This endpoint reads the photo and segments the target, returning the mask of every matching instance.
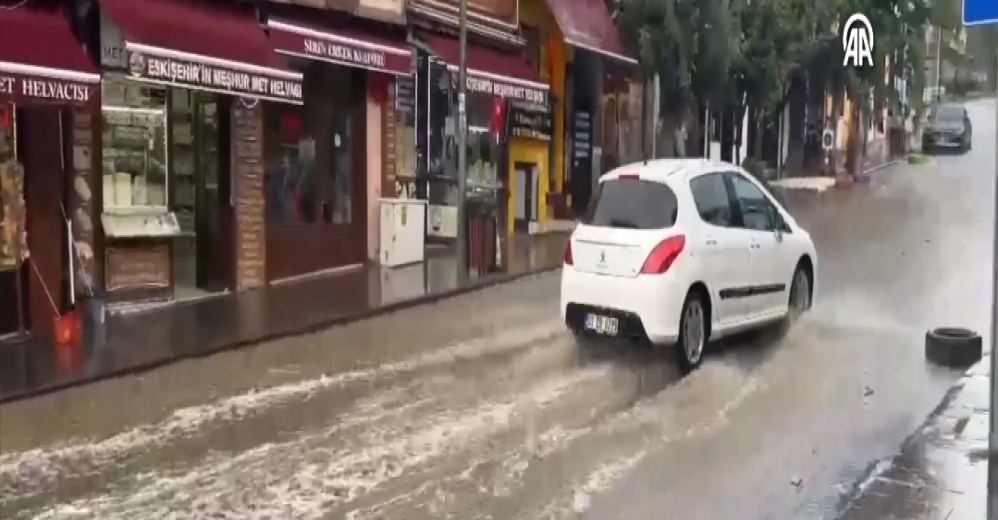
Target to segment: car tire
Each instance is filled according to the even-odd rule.
[[[682,308],[680,319],[678,340],[675,346],[676,361],[681,374],[686,375],[697,369],[702,363],[708,339],[709,327],[708,319],[709,314],[705,305],[707,304],[699,291],[691,290],[687,296]]]
[[[786,317],[780,322],[779,329],[780,336],[787,333],[794,323],[806,312],[811,309],[812,301],[812,282],[803,266],[798,266],[794,273],[788,295],[788,308]]]
[[[971,367],[982,358],[983,350],[982,338],[976,333],[970,330],[956,327],[943,327],[928,331],[925,336],[925,356],[927,360],[934,364],[951,368],[964,369]]]

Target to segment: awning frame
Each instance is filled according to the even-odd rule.
[[[76,71],[31,65],[5,61],[0,61],[0,72],[4,72],[12,74],[43,77],[60,80],[71,81],[90,84],[99,84],[101,80],[100,74],[87,73]]]
[[[630,65],[638,65],[638,60],[589,45],[581,43],[571,38],[565,37],[565,42],[571,46],[602,55],[620,61],[624,62]]]

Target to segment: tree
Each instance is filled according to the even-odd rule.
[[[682,152],[676,131],[690,121],[690,108],[715,101],[723,96],[736,40],[733,34],[729,0],[632,0],[622,5],[618,12],[617,23],[628,44],[639,51],[640,65],[645,77],[657,78],[660,93],[659,118],[661,122],[662,134],[660,149],[665,156],[674,156]]]
[[[748,115],[750,136],[749,155],[761,160],[764,144],[763,129],[772,127],[777,115],[788,105],[797,106],[809,99],[823,101],[825,93],[847,91],[856,108],[868,113],[894,99],[885,79],[885,59],[891,57],[892,75],[907,67],[920,72],[922,52],[917,51],[929,19],[952,24],[953,7],[960,0],[941,0],[929,6],[928,0],[623,0],[616,8],[616,21],[628,44],[636,50],[644,77],[657,78],[660,94],[658,115],[662,130],[659,149],[666,157],[683,153],[675,129],[688,127],[691,135],[700,136],[699,121],[706,108],[723,114],[723,129],[735,128]],[[839,29],[852,13],[864,13],[870,20],[875,32],[874,68],[854,70],[828,65],[844,62]],[[791,143],[803,136],[803,109],[798,110],[801,120],[792,122]],[[739,140],[725,133],[722,142],[727,146]],[[872,91],[875,101],[872,107],[867,101]]]

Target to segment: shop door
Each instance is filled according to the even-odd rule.
[[[528,231],[529,223],[537,220],[538,171],[537,164],[517,162],[514,166],[515,176],[515,213],[514,228],[518,231]]]
[[[271,281],[364,262],[366,258],[366,94],[364,73],[356,69],[311,64],[305,71],[305,107],[270,104],[266,113],[267,168],[265,174],[265,189],[267,196],[267,270]]]
[[[66,229],[61,209],[64,203],[68,176],[63,163],[63,110],[55,106],[38,106],[18,109],[18,155],[24,167],[24,187],[27,216],[27,241],[30,254],[24,277],[27,281],[28,317],[32,331],[36,336],[50,337],[54,334],[53,325],[56,312],[54,303],[59,313],[64,310],[64,286],[68,284]],[[48,300],[47,292],[52,295],[53,303]]]
[[[197,92],[194,98],[194,108],[199,169],[200,175],[196,184],[195,224],[196,228],[197,288],[212,292],[224,290],[232,285],[233,266],[230,205],[229,128],[230,98]]]

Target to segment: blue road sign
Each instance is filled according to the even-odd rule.
[[[998,24],[998,0],[964,0],[962,13],[964,26],[970,26],[992,24]]]

